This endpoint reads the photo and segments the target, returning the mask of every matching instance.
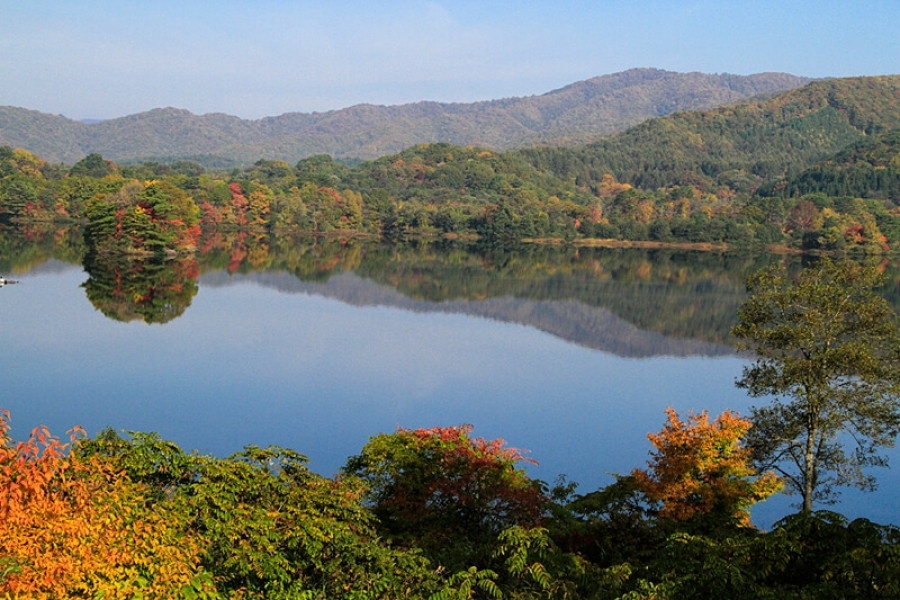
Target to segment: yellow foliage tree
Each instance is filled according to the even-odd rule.
[[[749,509],[752,504],[765,499],[779,490],[782,482],[771,472],[759,475],[749,466],[750,450],[742,444],[741,440],[751,426],[750,422],[727,410],[710,423],[707,411],[689,415],[687,422],[680,420],[673,408],[667,408],[667,424],[661,432],[647,435],[655,448],[647,470],[634,469],[632,476],[643,493],[650,499],[663,504],[658,516],[676,521],[688,521],[703,516],[708,516],[743,526],[750,526]]]
[[[123,475],[115,472],[101,458],[79,459],[66,451],[82,434],[80,429],[70,431],[70,444],[64,444],[43,427],[35,429],[27,441],[15,443],[9,436],[9,413],[0,409],[0,597],[40,598],[101,597],[108,599],[144,597],[151,598],[171,598],[204,589],[211,592],[211,579],[199,577],[199,544],[180,528],[180,520],[161,504],[150,505],[143,496],[141,488]]]

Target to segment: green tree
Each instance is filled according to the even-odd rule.
[[[104,160],[100,154],[96,153],[91,153],[73,165],[70,171],[70,176],[84,176],[96,178],[100,178],[117,173],[118,168],[114,163]]]
[[[142,183],[133,181],[124,184],[118,191],[108,194],[102,193],[95,196],[87,203],[86,212],[89,222],[85,232],[85,238],[92,250],[99,253],[110,252],[133,254],[163,254],[195,251],[199,231],[199,210],[192,198],[179,188],[167,181]]]
[[[194,453],[186,455],[176,444],[161,439],[157,434],[131,433],[126,439],[108,429],[93,440],[87,440],[77,448],[81,457],[103,457],[132,481],[149,486],[145,495],[158,506],[170,506],[173,522],[199,542],[199,565],[213,576],[217,590],[229,598],[288,600],[298,599],[321,600],[333,598],[424,598],[437,586],[435,575],[419,552],[387,547],[376,535],[373,516],[361,503],[363,488],[359,479],[331,480],[309,471],[306,457],[288,448],[250,446],[224,459]]]
[[[863,471],[866,466],[883,466],[886,461],[878,449],[892,446],[900,424],[900,348],[896,312],[873,291],[881,279],[877,268],[824,260],[793,278],[782,269],[770,268],[757,272],[748,281],[749,298],[739,309],[739,323],[731,333],[741,341],[738,347],[754,351],[758,359],[746,368],[737,385],[755,397],[775,395],[770,405],[754,408],[748,442],[753,447],[758,465],[774,467],[783,477],[787,488],[802,495],[802,512],[811,513],[814,501],[833,502],[835,487],[849,485],[871,490],[875,479]],[[856,446],[848,453],[845,446]]]

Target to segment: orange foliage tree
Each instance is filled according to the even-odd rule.
[[[93,597],[114,598],[191,596],[201,590],[211,591],[211,578],[198,575],[199,544],[184,534],[178,519],[160,505],[150,508],[139,487],[99,458],[79,459],[66,450],[84,433],[76,428],[70,432],[70,444],[63,443],[42,427],[35,429],[27,441],[15,442],[9,437],[9,412],[0,409],[0,595],[7,597],[50,598]]]
[[[676,521],[687,521],[702,517],[710,517],[743,526],[750,526],[749,509],[752,504],[765,499],[780,489],[782,483],[774,473],[768,472],[759,476],[750,465],[750,449],[742,444],[741,440],[751,426],[751,422],[727,410],[710,423],[707,411],[697,414],[689,414],[687,422],[680,420],[673,408],[667,408],[667,424],[661,432],[647,435],[655,448],[647,470],[636,469],[631,473],[639,488],[650,499],[663,505],[658,516]]]

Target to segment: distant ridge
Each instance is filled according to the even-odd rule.
[[[646,120],[679,111],[711,108],[801,87],[812,79],[781,73],[768,73],[746,76],[726,74],[678,73],[656,69],[634,69],[577,82],[541,95],[468,103],[421,102],[394,106],[359,105],[321,113],[290,113],[251,121],[220,113],[196,115],[186,110],[168,107],[108,120],[85,122],[17,107],[0,107],[0,145],[24,148],[52,162],[73,163],[94,152],[116,161],[194,159],[206,163],[251,163],[261,158],[284,160],[291,163],[315,154],[327,154],[340,159],[368,159],[394,153],[421,142],[445,142],[504,150],[542,144],[559,145],[591,142]]]

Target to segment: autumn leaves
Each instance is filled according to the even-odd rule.
[[[0,593],[23,597],[185,598],[266,597],[275,589],[287,596],[323,586],[331,590],[449,589],[427,564],[463,573],[470,565],[493,566],[508,550],[509,538],[533,529],[544,536],[553,500],[541,482],[530,479],[519,465],[529,459],[503,441],[470,437],[471,426],[407,430],[375,436],[333,481],[309,472],[303,456],[289,450],[251,448],[226,459],[189,455],[154,434],[135,434],[125,439],[108,430],[91,440],[75,429],[66,443],[39,427],[25,441],[15,442],[9,437],[9,413],[0,413]],[[710,423],[706,414],[691,415],[685,423],[670,409],[665,429],[649,437],[656,448],[648,471],[635,470],[632,475],[647,502],[660,506],[657,517],[677,522],[711,518],[725,527],[749,525],[748,506],[779,489],[774,475],[756,476],[748,466],[748,450],[739,444],[750,423],[727,412]]]
[[[650,500],[661,503],[659,517],[679,521],[686,521],[707,515],[723,520],[721,524],[750,525],[749,507],[754,503],[765,499],[781,489],[780,479],[771,472],[758,475],[750,466],[751,450],[740,442],[751,426],[751,422],[729,411],[723,413],[711,423],[707,412],[689,415],[687,421],[681,420],[673,409],[667,408],[667,423],[660,433],[647,435],[655,448],[647,470],[635,469],[632,474],[639,488]]]
[[[183,588],[201,584],[196,578],[199,560],[197,540],[179,529],[177,522],[169,518],[163,506],[148,506],[142,487],[115,470],[109,462],[98,457],[82,458],[70,451],[84,432],[72,430],[69,443],[64,443],[43,428],[36,429],[25,442],[13,442],[9,437],[9,413],[3,410],[0,414],[0,583],[0,592],[18,597],[41,598],[95,597],[101,593],[107,598],[134,597],[139,593],[152,597],[161,597]]]

